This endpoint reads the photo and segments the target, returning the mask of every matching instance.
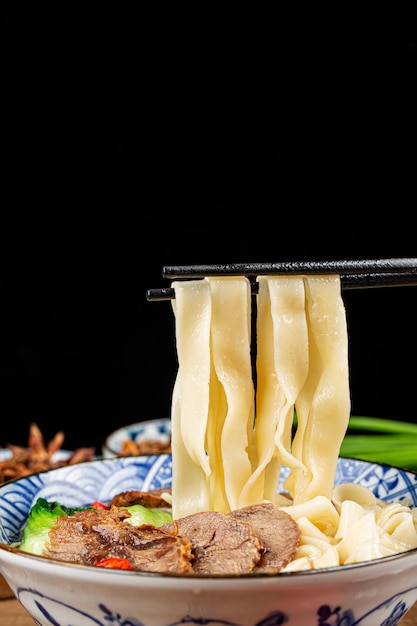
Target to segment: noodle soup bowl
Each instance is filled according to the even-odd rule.
[[[165,488],[171,485],[171,456],[166,454],[94,460],[69,467],[62,467],[8,482],[0,486],[0,570],[17,598],[39,625],[82,626],[171,626],[185,624],[220,626],[360,626],[396,626],[417,599],[417,549],[366,562],[323,569],[263,575],[225,576],[161,574],[116,570],[60,562],[22,552],[15,547],[31,507],[39,497],[69,506],[86,506],[96,500],[107,501],[122,491]],[[355,482],[371,490],[379,499],[408,502],[413,508],[417,503],[417,474],[388,466],[344,458],[338,461],[336,484]],[[286,477],[282,471],[281,481]]]

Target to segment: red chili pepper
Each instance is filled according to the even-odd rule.
[[[91,505],[90,504],[91,508],[98,509],[109,510],[109,506],[99,501],[95,501]]]
[[[128,560],[124,558],[110,557],[99,561],[94,565],[98,567],[117,569],[128,570],[132,569],[130,564]]]

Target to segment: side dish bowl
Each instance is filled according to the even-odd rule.
[[[81,626],[116,624],[127,626],[170,626],[184,624],[205,624],[235,626],[277,626],[284,623],[293,626],[321,626],[325,624],[349,626],[373,626],[383,624],[397,624],[417,599],[417,549],[374,561],[319,570],[266,575],[214,576],[155,574],[98,568],[55,561],[21,552],[13,546],[20,539],[22,527],[34,502],[40,497],[69,506],[86,506],[97,500],[108,501],[122,491],[159,489],[171,486],[172,460],[169,454],[102,459],[58,468],[5,483],[0,488],[0,570],[18,599],[39,625],[74,624]],[[380,499],[391,501],[405,500],[415,508],[417,504],[417,474],[389,466],[351,459],[340,458],[337,465],[336,484],[355,482],[367,487]],[[287,474],[282,471],[279,490]]]
[[[104,458],[109,458],[123,454],[124,446],[132,451],[136,445],[138,447],[145,442],[154,442],[163,446],[169,445],[171,437],[171,422],[170,418],[158,418],[160,419],[147,420],[122,426],[108,434],[105,438],[102,445],[102,454]]]

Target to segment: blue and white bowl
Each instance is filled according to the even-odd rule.
[[[171,435],[171,422],[170,418],[161,418],[159,419],[147,420],[140,422],[129,424],[121,427],[111,432],[104,440],[102,447],[102,454],[104,458],[111,458],[120,455],[122,450],[123,445],[126,440],[130,440],[134,443],[139,443],[145,441],[157,441],[167,445],[170,441]]]
[[[12,546],[20,537],[21,529],[32,505],[38,497],[59,501],[68,506],[87,505],[95,500],[107,501],[121,491],[167,487],[171,484],[171,455],[152,455],[103,459],[47,471],[3,484],[0,491],[0,570],[16,596],[38,625],[86,626],[178,626],[186,624],[200,626],[309,626],[396,626],[408,610],[417,600],[417,549],[374,561],[319,570],[287,573],[268,576],[257,575],[213,577],[194,575],[154,574],[97,568],[54,561],[20,552]],[[356,482],[367,487],[379,498],[386,500],[406,500],[417,506],[417,473],[357,460],[339,459],[335,483]],[[286,478],[283,471],[281,482]]]

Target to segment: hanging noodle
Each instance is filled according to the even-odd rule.
[[[340,448],[348,425],[350,409],[347,326],[339,275],[320,276],[258,277],[256,356],[256,386],[253,380],[251,346],[251,288],[246,277],[221,277],[173,282],[176,297],[173,303],[176,325],[176,343],[179,366],[172,399],[172,506],[174,519],[208,510],[226,513],[241,507],[262,502],[273,502],[296,519],[302,534],[301,544],[295,558],[283,571],[317,568],[372,559],[417,547],[417,517],[406,505],[381,503],[367,490],[357,485],[345,485],[334,492],[334,480]],[[285,466],[291,471],[285,482],[286,497],[277,493],[280,471]]]

